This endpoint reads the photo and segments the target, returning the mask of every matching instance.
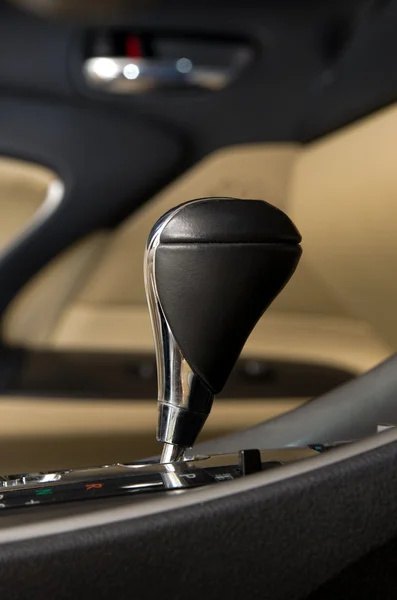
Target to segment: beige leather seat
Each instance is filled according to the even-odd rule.
[[[209,156],[152,199],[111,234],[99,233],[84,240],[55,260],[22,290],[8,310],[3,321],[2,334],[9,344],[34,348],[54,348],[67,350],[122,351],[152,352],[153,346],[143,287],[142,263],[145,240],[153,223],[165,210],[189,198],[217,195],[233,195],[248,198],[263,198],[287,211],[303,233],[304,254],[296,274],[254,331],[244,350],[245,356],[294,360],[339,366],[357,373],[365,371],[391,353],[397,347],[397,330],[393,310],[397,293],[397,284],[392,276],[396,239],[392,218],[397,188],[393,157],[396,148],[397,108],[391,107],[320,141],[303,147],[291,144],[262,144],[225,148]],[[389,214],[387,222],[382,215]]]

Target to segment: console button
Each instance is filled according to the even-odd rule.
[[[247,449],[239,451],[239,461],[240,465],[241,473],[244,476],[248,475],[262,471],[262,467],[261,454],[258,449]]]

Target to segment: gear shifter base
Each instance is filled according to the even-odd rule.
[[[208,410],[204,412],[190,409],[165,402],[158,402],[158,418],[157,439],[162,442],[181,446],[185,448],[192,447],[197,437],[205,423],[209,413],[212,403],[212,396],[208,406]]]

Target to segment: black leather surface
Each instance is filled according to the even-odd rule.
[[[220,392],[226,381],[250,332],[260,317],[291,276],[298,262],[301,251],[300,245],[281,244],[180,244],[160,245],[156,252],[156,285],[162,308],[177,342],[189,364],[215,394]]]
[[[195,447],[194,451],[208,453],[232,452],[245,447],[272,448],[289,445],[303,445],[311,443],[327,443],[360,438],[376,432],[378,424],[385,423],[397,424],[397,354],[362,376],[351,381],[286,414],[248,429],[199,444]]]
[[[301,242],[301,237],[294,224],[284,212],[263,200],[244,200],[233,198],[206,198],[199,202],[195,201],[185,204],[168,222],[161,233],[160,240],[161,244],[184,243],[259,243],[272,242],[297,244]]]
[[[332,465],[275,483],[202,503],[197,492],[197,504],[181,509],[62,534],[2,545],[0,552],[0,577],[9,600],[42,600],[50,595],[60,600],[79,600],[87,597],[150,600],[160,597],[164,600],[194,600],[228,598],[237,600],[300,600],[334,577],[344,568],[397,535],[396,491],[397,485],[397,441]],[[76,507],[69,507],[69,516],[73,516]],[[393,583],[397,584],[397,574],[393,575]],[[40,511],[36,510],[37,519],[40,523]],[[263,478],[263,474],[252,477]]]
[[[349,600],[360,600],[364,598],[387,600],[394,600],[396,595],[397,551],[397,536],[389,542],[367,554],[361,559],[346,567],[337,577],[323,585],[310,596],[309,600],[333,600],[337,598],[349,598]]]
[[[395,600],[396,594],[397,550],[397,537],[393,540],[371,552],[345,569],[334,579],[321,587],[310,596],[308,600],[334,600],[338,598],[347,598],[351,600],[360,600],[367,598],[371,600]]]

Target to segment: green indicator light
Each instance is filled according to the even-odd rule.
[[[42,496],[49,495],[53,494],[53,492],[52,488],[43,488],[45,489],[40,489],[36,490],[36,496]]]

